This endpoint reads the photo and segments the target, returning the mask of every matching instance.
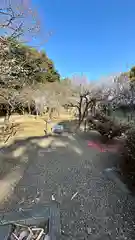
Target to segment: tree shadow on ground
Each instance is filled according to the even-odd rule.
[[[50,152],[54,152],[54,156],[55,156],[55,152],[59,151],[64,153],[65,149],[66,148],[71,149],[69,150],[73,152],[79,156],[82,154],[82,150],[72,142],[72,144],[70,144],[70,140],[65,136],[57,135],[48,135],[46,136],[39,136],[24,138],[26,139],[15,140],[11,145],[2,147],[0,150],[2,154],[1,162],[0,175],[0,180],[4,181],[11,180],[11,186],[12,184],[12,179],[9,179],[9,176],[12,171],[16,170],[16,168],[24,168],[24,174],[27,169],[28,169],[30,165],[35,164],[36,160],[38,165],[39,156],[40,157],[44,156],[46,159],[46,153]]]
[[[12,170],[19,166],[21,168],[27,169],[37,158],[37,163],[40,155],[45,155],[46,152],[51,151],[64,151],[65,148],[69,147],[67,140],[67,136],[61,135],[53,135],[49,134],[51,135],[42,136],[28,137],[24,139],[16,140],[9,146],[2,147],[0,150],[4,156],[3,159],[1,157],[0,180],[5,179],[9,174]],[[100,169],[115,167],[119,167],[119,163],[121,159],[118,151],[114,153],[110,152],[100,153],[100,151],[96,149],[93,156],[93,148],[90,148],[87,144],[88,141],[101,142],[101,135],[94,131],[88,132],[77,132],[75,135],[76,140],[78,135],[84,142],[83,144],[87,153],[88,159],[94,158],[94,164],[100,166]],[[64,133],[72,133],[76,126],[76,121],[70,121],[66,121],[58,122],[64,126]],[[74,141],[71,141],[70,150],[79,156],[83,155],[82,154],[83,150],[78,147]],[[59,144],[59,140],[63,141]]]
[[[116,171],[117,177],[118,175],[122,182],[124,182],[128,188],[132,193],[133,194],[135,194],[135,183],[133,186],[133,179],[129,179],[127,175],[122,172],[122,170],[121,166],[123,162],[122,152],[125,139],[121,138],[115,138],[111,140],[110,140],[105,144],[104,145],[102,137],[97,131],[91,130],[89,131],[79,131],[78,130],[77,135],[86,142],[86,146],[89,143],[91,143],[89,147],[89,150],[95,148],[95,145],[97,145],[97,151],[99,152],[98,156],[95,160],[94,163],[104,169],[105,167],[109,169],[109,168],[118,169],[118,171]],[[68,121],[63,121],[59,123],[66,127],[66,130],[70,132],[72,132],[71,129],[75,129],[77,121],[72,120],[70,121],[66,120]],[[104,154],[104,152],[101,151],[105,149],[107,149]]]
[[[61,137],[58,135],[48,135],[44,136],[40,136],[28,137],[24,139],[16,140],[11,144],[12,145],[6,146],[6,145],[0,148],[1,157],[0,164],[1,165],[0,170],[0,179],[2,179],[5,175],[9,173],[10,169],[12,169],[19,165],[21,166],[29,164],[30,160],[29,156],[29,152],[33,152],[34,153],[38,151],[36,150],[45,149],[51,147],[51,141],[52,143],[53,139],[58,139]],[[39,147],[39,149],[37,149],[38,143],[39,141],[44,140],[49,140],[50,138],[54,138],[51,140],[50,141],[50,145],[49,142],[46,148]],[[63,138],[63,142],[65,140],[64,136]]]
[[[55,185],[55,190],[60,182],[63,187],[63,195],[66,200],[62,205],[63,217],[63,227],[67,222],[71,223],[71,218],[73,214],[74,224],[72,228],[73,234],[79,218],[80,224],[86,210],[86,220],[84,217],[85,225],[89,217],[90,223],[90,227],[93,226],[92,217],[97,217],[97,226],[98,224],[98,214],[102,211],[101,217],[101,221],[104,222],[104,217],[108,217],[109,214],[114,217],[114,222],[117,218],[118,206],[115,211],[110,209],[106,210],[106,205],[105,197],[110,198],[109,200],[113,205],[113,197],[114,199],[114,205],[119,204],[123,210],[122,217],[126,218],[123,211],[129,212],[128,207],[133,210],[133,206],[127,199],[123,200],[121,196],[123,202],[118,203],[119,197],[115,199],[114,196],[108,193],[108,189],[111,190],[112,184],[108,181],[100,181],[100,166],[96,171],[97,176],[92,172],[94,179],[91,178],[91,173],[94,169],[90,170],[91,162],[87,158],[87,169],[85,168],[84,163],[86,164],[86,159],[81,160],[79,167],[77,164],[80,160],[78,153],[74,152],[72,159],[69,158],[72,156],[67,156],[67,159],[63,159],[65,156],[65,152],[67,148],[67,136],[62,136],[56,135],[54,136],[45,136],[29,137],[25,139],[21,140],[17,140],[12,144],[8,147],[2,148],[2,151],[14,160],[15,157],[15,163],[25,164],[25,170],[24,177],[19,183],[19,187],[17,186],[14,192],[12,201],[6,203],[1,209],[4,209],[4,211],[16,208],[20,205],[21,206],[20,200],[24,201],[23,200],[24,194],[27,195],[31,194],[31,196],[27,199],[26,203],[27,207],[29,204],[38,202],[39,197],[37,189],[39,187],[44,189],[44,193],[43,198],[46,199],[48,194],[52,193],[51,183]],[[72,195],[68,195],[67,199],[64,194],[65,188],[67,188],[68,192],[74,193],[78,191],[77,199],[75,198],[72,202],[71,199]],[[95,199],[102,205],[100,209],[92,212],[94,216],[91,216],[90,209],[94,209],[94,205]],[[64,173],[63,176],[57,177],[62,174],[60,172],[56,172],[58,163],[61,168],[61,162],[63,161],[62,169]],[[14,154],[20,147],[24,147],[24,149],[20,155]],[[45,166],[45,174],[42,176],[40,176],[41,172],[43,173],[43,167],[45,162],[48,162]],[[59,151],[58,159],[55,163],[55,159],[56,151]],[[48,167],[51,171],[53,165],[54,167],[53,172],[48,174]],[[49,149],[53,153],[54,150],[54,155],[48,155],[45,153],[49,153]],[[24,193],[24,188],[27,184],[29,189],[26,189]],[[67,171],[68,167],[72,168],[71,169],[71,173]],[[90,153],[88,149],[88,157],[92,154],[92,150]],[[72,145],[75,145],[74,141],[70,141]],[[84,205],[82,209],[82,199],[84,201]],[[70,228],[70,224],[66,230],[67,232]],[[99,199],[100,193],[102,198],[100,201]],[[40,156],[42,160],[38,162]],[[54,161],[52,161],[51,157],[54,157]],[[60,139],[62,143],[58,144]],[[73,159],[76,154],[76,160]],[[83,180],[80,179],[83,174]],[[95,204],[95,209],[97,209],[97,205]],[[44,143],[48,140],[48,144]],[[82,185],[87,182],[87,185]],[[77,189],[78,185],[80,190]],[[56,142],[56,145],[52,144]],[[93,190],[95,185],[95,191]],[[81,227],[79,224],[79,230]],[[81,196],[79,199],[78,195]],[[61,161],[59,158],[61,156]],[[99,160],[101,163],[101,158]],[[80,165],[82,167],[79,169]],[[66,168],[66,173],[64,172]],[[46,181],[44,185],[44,180]],[[107,154],[110,156],[110,153]],[[64,164],[66,165],[64,168]],[[42,178],[40,181],[40,177]],[[132,218],[132,212],[131,215]]]

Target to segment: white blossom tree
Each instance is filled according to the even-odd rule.
[[[133,98],[133,94],[131,94],[131,87],[130,82],[127,77],[127,76],[120,74],[116,74],[118,75],[115,75],[97,82],[91,82],[87,80],[84,76],[78,77],[79,76],[74,77],[71,81],[72,95],[71,97],[71,94],[68,100],[68,106],[69,106],[76,109],[78,113],[78,126],[80,126],[87,117],[92,114],[94,116],[96,110],[96,108],[99,113],[100,108],[104,106],[109,112],[109,107],[114,108],[112,107],[116,107],[120,104],[124,103],[129,104]]]

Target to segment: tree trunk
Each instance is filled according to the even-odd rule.
[[[6,125],[7,123],[8,125],[9,121],[11,114],[11,110],[8,106],[6,113],[6,114],[4,121]]]
[[[28,114],[32,115],[31,114],[31,109],[29,101],[28,103]]]
[[[49,121],[45,120],[45,130],[44,131],[46,135],[48,132],[48,122]]]
[[[83,112],[83,114],[80,107],[79,110],[79,126],[77,127],[81,127],[80,126],[83,122],[86,117],[87,119],[88,113],[88,108],[90,103],[88,102],[87,101]]]
[[[87,120],[85,118],[84,125],[84,130],[86,133],[87,129]]]
[[[39,112],[37,108],[36,110],[36,118],[38,118],[39,114]]]

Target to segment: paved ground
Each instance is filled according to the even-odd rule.
[[[121,190],[113,181],[109,181],[104,174],[103,171],[106,167],[110,167],[115,164],[116,157],[115,153],[100,153],[94,149],[88,148],[87,144],[87,140],[83,139],[78,136],[69,135],[61,138],[57,138],[51,143],[52,148],[43,148],[38,143],[45,140],[40,138],[32,139],[32,141],[27,144],[27,148],[25,151],[25,157],[27,156],[29,160],[24,176],[16,188],[9,205],[9,202],[2,207],[8,209],[15,208],[15,206],[21,207],[36,202],[45,202],[50,200],[53,194],[56,199],[61,203],[61,219],[63,234],[62,239],[99,239],[103,240],[110,239],[117,239],[121,240],[126,239],[130,240],[135,238],[135,201],[131,196]],[[75,199],[72,200],[73,194]]]

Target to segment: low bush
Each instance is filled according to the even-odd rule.
[[[125,123],[117,122],[113,120],[109,117],[101,113],[101,114],[98,113],[93,119],[92,116],[89,120],[89,128],[92,129],[96,130],[103,136],[103,140],[106,141],[110,140],[108,139],[113,139],[114,137],[118,137],[125,133],[130,127],[129,125]]]
[[[127,137],[123,146],[122,151],[122,155],[121,168],[122,172],[126,178],[127,182],[132,188],[135,187],[135,128],[131,128],[127,133]]]

